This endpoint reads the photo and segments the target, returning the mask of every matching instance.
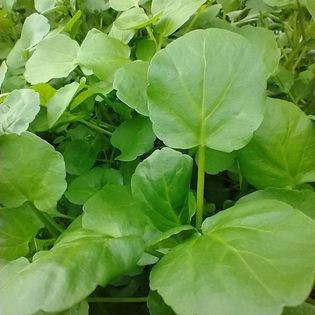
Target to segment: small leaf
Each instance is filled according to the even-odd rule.
[[[24,204],[18,208],[0,208],[0,259],[11,260],[27,255],[29,252],[29,242],[34,239],[38,231],[42,226],[41,222],[37,218],[34,214],[30,206],[26,204]]]
[[[111,142],[113,146],[119,149],[121,153],[116,159],[123,161],[131,161],[135,159],[139,156],[153,149],[155,139],[155,135],[152,130],[152,126],[150,120],[145,117],[139,117],[123,122],[114,132],[111,138]]]
[[[50,26],[47,18],[37,13],[33,13],[33,14],[27,17],[24,22],[22,30],[20,39],[18,40],[13,48],[7,57],[7,64],[9,68],[19,68],[24,67],[27,58],[25,56],[24,52],[38,44],[47,34],[50,30]]]
[[[143,251],[143,241],[138,237],[132,236],[120,238],[110,238],[101,234],[81,229],[75,229],[64,234],[66,234],[50,251],[38,252],[30,264],[24,257],[6,264],[0,268],[0,295],[1,313],[8,315],[31,315],[41,310],[48,313],[59,312],[66,310],[80,302],[96,289],[97,285],[105,286],[112,280],[133,270]],[[16,296],[19,296],[22,303],[16,303]],[[53,289],[53,294],[49,294],[51,290]]]
[[[130,50],[128,46],[118,40],[107,35],[93,28],[87,35],[82,44],[79,52],[78,59],[79,64],[85,68],[90,70],[100,79],[107,82],[112,82],[114,78],[115,71],[126,63],[130,62],[129,58]]]
[[[139,113],[143,115],[148,116],[148,110],[146,90],[148,84],[147,79],[148,63],[141,61],[134,61],[133,63],[127,64],[122,67],[116,72],[114,81],[113,86],[117,91],[117,96],[119,99],[130,107],[134,109]]]
[[[143,211],[140,204],[135,201],[132,196],[128,187],[124,186],[108,185],[88,200],[84,205],[84,214],[82,218],[82,225],[84,228],[99,232],[114,237],[118,237],[136,235],[148,239],[154,230],[154,228],[146,215]]]
[[[0,90],[1,92],[1,87],[3,82],[5,79],[6,74],[8,69],[5,61],[4,60],[1,64],[0,69]]]
[[[268,99],[267,108],[263,122],[248,145],[237,153],[241,170],[242,173],[249,183],[260,189],[267,187],[292,188],[299,184],[308,182],[315,181],[315,144],[314,140],[315,134],[315,128],[313,122],[295,105],[286,101],[278,99]]]
[[[70,183],[65,195],[69,201],[75,204],[82,205],[91,197],[100,190],[106,185],[113,184],[123,184],[123,180],[122,176],[119,171],[114,169],[102,167],[95,167],[86,174],[78,177],[71,182]]]
[[[53,127],[69,105],[74,96],[77,92],[80,85],[80,84],[76,82],[73,82],[69,84],[64,86],[57,91],[52,98],[48,101],[47,106],[47,117],[50,129],[52,127]]]
[[[164,148],[160,150],[157,150],[149,157],[139,164],[132,178],[131,185],[133,197],[138,200],[144,203],[147,213],[157,228],[162,231],[166,231],[171,228],[188,223],[189,219],[188,200],[190,181],[192,166],[192,160],[190,156],[181,153],[168,148]]]
[[[254,192],[241,198],[237,203],[238,204],[242,202],[246,202],[251,200],[260,201],[266,199],[271,199],[281,201],[286,203],[290,205],[294,208],[299,210],[315,220],[315,191],[306,189],[302,190],[296,190],[276,188],[267,188],[267,189],[259,191]]]
[[[137,59],[145,61],[150,61],[156,52],[156,45],[154,41],[149,39],[145,39],[137,41],[136,51],[136,55]]]
[[[54,207],[63,194],[66,188],[64,161],[61,154],[54,149],[50,144],[30,132],[25,132],[19,136],[14,134],[0,136],[0,203],[7,207],[20,207],[25,201],[30,201],[39,209],[45,211]]]
[[[265,88],[266,82],[264,66],[260,62],[250,44],[244,37],[226,30],[216,29],[192,31],[173,42],[154,56],[151,62],[148,73],[148,82],[149,114],[153,124],[153,129],[156,134],[166,145],[176,148],[186,149],[202,145],[219,151],[230,152],[247,144],[262,121],[265,102]]]
[[[309,11],[311,14],[313,18],[314,21],[315,19],[315,2],[312,0],[306,0],[306,6]]]
[[[165,303],[159,294],[155,291],[150,291],[148,298],[147,305],[150,312],[150,315],[176,315],[172,309],[167,305]]]
[[[284,315],[314,315],[315,313],[315,305],[307,303],[304,303],[300,305],[295,307],[290,307],[285,308],[283,313],[281,314]]]
[[[46,13],[46,12],[51,10],[54,9],[56,4],[56,0],[34,0],[34,4],[36,11],[37,11],[41,13]]]
[[[203,235],[194,237],[179,246],[167,254],[156,264],[151,273],[150,286],[152,290],[157,290],[167,304],[173,308],[176,314],[185,315],[231,314],[236,315],[252,314],[259,315],[279,315],[284,305],[296,305],[303,302],[308,295],[313,285],[313,277],[315,253],[315,222],[297,210],[284,203],[273,200],[265,200],[261,202],[252,201],[244,203],[223,211],[205,220],[202,227]]]
[[[200,6],[206,2],[206,0],[179,0],[175,1],[171,0],[152,0],[152,14],[156,14],[161,12],[161,16],[154,29],[165,38],[174,32],[181,26],[197,11]]]
[[[234,163],[235,161],[235,154],[233,153],[228,153],[211,149],[207,148],[206,147],[205,154],[205,169],[206,173],[213,175],[215,175],[230,168]],[[195,158],[196,163],[198,164],[198,151]]]
[[[40,101],[38,93],[34,92],[33,90],[27,89],[23,89],[19,90],[16,90],[10,93],[8,97],[5,100],[0,106],[0,135],[13,133],[20,134],[28,129],[29,125],[35,118],[40,109]]]
[[[66,77],[76,68],[77,64],[76,60],[79,49],[79,44],[74,40],[63,34],[59,34],[48,38],[39,43],[35,51],[26,64],[25,79],[32,84],[35,84],[48,81],[54,78],[61,78]]]

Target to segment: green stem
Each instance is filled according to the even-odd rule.
[[[35,214],[38,218],[44,225],[52,236],[52,237],[57,238],[60,234],[62,231],[61,227],[47,214],[39,210],[32,204],[32,209]]]
[[[81,119],[77,121],[83,125],[87,126],[87,127],[100,133],[106,134],[107,135],[112,136],[112,133],[111,132],[104,129],[96,125],[94,125],[94,124],[82,119]]]
[[[146,249],[145,251],[146,253],[156,257],[160,259],[163,258],[164,255],[158,251],[157,251],[153,249]]]
[[[197,202],[196,223],[196,227],[199,231],[200,230],[202,223],[203,219],[204,203],[204,196],[205,176],[205,147],[201,145],[200,147],[199,145],[198,156],[198,168],[197,189]]]
[[[147,297],[91,297],[86,300],[91,303],[146,303],[147,301]]]

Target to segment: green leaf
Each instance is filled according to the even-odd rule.
[[[130,62],[129,58],[130,52],[130,48],[126,45],[118,40],[107,35],[93,28],[87,35],[82,44],[78,56],[78,61],[81,66],[90,70],[100,79],[107,82],[112,82],[114,78],[115,71],[126,63]]]
[[[244,203],[223,211],[210,218],[206,219],[202,227],[203,235],[194,237],[164,256],[151,272],[150,284],[151,290],[157,290],[167,304],[171,306],[178,315],[185,315],[231,314],[236,315],[252,314],[259,315],[279,315],[284,305],[295,305],[303,302],[310,292],[313,283],[315,235],[315,222],[297,210],[282,202],[271,200],[265,200],[261,202],[252,201]]]
[[[154,41],[149,39],[142,39],[144,40],[139,40],[136,45],[136,55],[137,59],[145,61],[150,61],[156,52],[156,45]]]
[[[211,149],[207,148],[206,147],[205,154],[205,172],[212,175],[215,175],[230,168],[234,163],[235,161],[235,154],[231,153],[228,153]],[[198,151],[195,158],[196,163],[198,164]]]
[[[123,122],[113,133],[111,140],[112,145],[120,150],[121,154],[115,158],[121,161],[131,161],[135,159],[139,156],[149,151],[154,148],[155,135],[152,130],[152,126],[150,120],[145,117],[139,117]]]
[[[108,1],[109,0],[97,0],[99,1],[91,0],[79,0],[80,6],[80,8],[82,8],[91,13],[97,13],[105,11],[109,9],[110,7]]]
[[[32,264],[22,257],[3,266],[0,270],[0,297],[1,311],[7,315],[30,315],[41,310],[45,312],[60,312],[68,309],[81,301],[94,291],[97,285],[106,286],[110,281],[131,271],[135,266],[143,251],[143,241],[138,237],[132,236],[120,238],[111,238],[95,232],[80,229],[69,232],[49,251],[39,252],[35,255]],[[16,303],[17,296],[24,303]]]
[[[27,60],[25,52],[36,45],[46,36],[50,29],[50,26],[48,22],[47,18],[37,13],[33,13],[33,14],[27,17],[24,22],[20,39],[18,40],[13,48],[7,57],[7,64],[9,68],[19,68],[24,67],[26,60]]]
[[[14,134],[0,136],[0,203],[7,207],[18,207],[27,201],[31,202],[39,209],[45,211],[54,207],[63,194],[66,188],[65,173],[65,165],[61,154],[55,151],[52,146],[32,133],[26,132],[19,136]]]
[[[54,9],[56,4],[56,0],[34,0],[34,4],[36,11],[37,11],[41,13],[46,13],[46,12],[51,10]]]
[[[278,46],[274,32],[264,28],[247,25],[247,26],[241,28],[237,28],[238,33],[242,35],[250,41],[253,46],[256,53],[256,56],[260,56],[264,65],[265,65],[267,76],[268,77],[275,73],[277,71],[280,58],[281,54],[281,50]]]
[[[94,134],[88,141],[82,140],[75,140],[70,142],[66,144],[65,150],[63,154],[65,161],[67,173],[74,175],[81,175],[87,173],[93,166],[96,160],[98,153],[102,150],[103,146],[103,138]]]
[[[88,200],[84,205],[84,214],[82,220],[82,226],[87,229],[93,230],[113,237],[120,237],[134,235],[142,237],[145,239],[149,238],[154,228],[153,227],[145,213],[142,209],[140,204],[134,200],[128,187],[115,185],[108,185]]]
[[[1,64],[0,69],[0,90],[1,92],[1,87],[3,82],[5,79],[6,74],[8,69],[5,61],[4,60]]]
[[[73,82],[69,84],[64,86],[57,91],[52,98],[48,101],[47,106],[47,115],[48,123],[50,128],[53,127],[69,105],[74,96],[77,92],[80,85],[80,84],[76,82]]]
[[[172,309],[167,305],[165,303],[161,297],[158,293],[154,291],[150,291],[148,298],[147,305],[150,312],[150,315],[176,315]]]
[[[314,315],[315,313],[315,305],[313,305],[308,303],[304,303],[300,305],[295,307],[289,308],[285,308],[284,313],[283,311],[282,315]]]
[[[152,14],[157,14],[161,12],[161,16],[156,25],[155,29],[162,37],[166,37],[173,33],[181,26],[197,11],[200,6],[206,2],[206,0],[179,0],[175,1],[171,0],[153,0],[152,3],[152,9],[151,7]]]
[[[31,207],[24,203],[21,207],[17,208],[0,208],[0,259],[12,260],[28,254],[29,252],[29,242],[33,240],[37,233],[37,232],[42,226],[41,222],[37,218],[33,212]]]
[[[296,6],[297,4],[296,0],[263,0],[267,5],[277,7]],[[300,1],[303,2],[304,2],[304,0]]]
[[[54,78],[61,78],[66,77],[76,68],[77,64],[76,60],[79,50],[79,44],[66,35],[62,34],[58,34],[41,41],[37,46],[35,51],[26,64],[25,79],[32,84],[35,84],[48,81]]]
[[[123,102],[141,114],[147,116],[149,115],[148,110],[146,90],[148,84],[147,79],[148,66],[148,62],[138,61],[133,62],[122,67],[116,72],[114,81],[113,86],[117,91],[117,97]]]
[[[260,189],[267,187],[277,187],[281,188],[290,187],[294,187],[299,184],[307,182],[315,181],[315,145],[314,141],[315,133],[315,128],[313,122],[295,105],[286,101],[278,99],[269,99],[267,105],[264,121],[254,135],[250,143],[244,148],[237,153],[241,170],[242,173],[249,183]]]
[[[114,169],[102,167],[95,167],[86,174],[78,177],[71,182],[70,183],[66,192],[65,195],[69,201],[75,204],[82,205],[91,197],[106,185],[113,184],[123,185],[123,180],[122,176],[119,171]]]
[[[148,74],[149,82],[148,91],[150,119],[153,123],[153,129],[158,137],[167,145],[176,148],[186,149],[201,145],[220,151],[229,152],[242,147],[248,143],[253,133],[258,127],[263,119],[263,113],[265,102],[265,83],[264,67],[259,61],[249,42],[243,36],[224,30],[214,29],[192,31],[171,43],[165,49],[160,51],[153,57]]]
[[[135,6],[138,6],[139,2],[139,0],[109,0],[110,7],[115,10],[118,11],[125,11]]]
[[[306,0],[306,6],[309,11],[311,14],[313,18],[314,21],[315,19],[315,2],[312,0]]]
[[[0,106],[0,135],[12,133],[20,134],[28,129],[29,125],[35,118],[40,109],[40,101],[38,93],[32,90],[28,89],[23,89],[19,90],[15,90],[9,94],[9,95]]]
[[[296,190],[276,188],[267,188],[267,189],[259,191],[254,192],[241,198],[237,203],[246,202],[250,200],[260,201],[266,199],[271,199],[281,201],[286,203],[290,205],[294,208],[299,210],[315,220],[315,191],[306,189],[302,190]]]
[[[189,219],[188,198],[192,166],[193,161],[190,156],[181,153],[168,148],[154,151],[149,157],[139,164],[132,178],[131,185],[133,197],[145,204],[145,208],[154,225],[161,231],[166,231],[171,228],[188,223]]]

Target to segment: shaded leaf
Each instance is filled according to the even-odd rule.
[[[304,303],[300,305],[295,307],[285,308],[283,313],[281,314],[284,315],[314,315],[315,313],[315,306],[311,304],[307,303]]]
[[[155,291],[150,291],[148,298],[147,305],[150,312],[150,315],[176,315],[172,309],[167,305],[165,303],[159,294]]]

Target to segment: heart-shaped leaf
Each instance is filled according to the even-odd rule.
[[[284,305],[296,305],[303,302],[312,288],[315,256],[315,222],[300,212],[287,204],[273,200],[266,200],[259,202],[253,201],[244,203],[223,211],[208,219],[203,224],[203,235],[194,237],[164,256],[158,264],[152,270],[150,281],[151,290],[157,290],[167,304],[171,306],[177,315],[192,315],[225,314],[242,315],[246,314],[265,315],[279,315]]]
[[[262,121],[265,102],[265,87],[266,83],[265,70],[249,42],[242,36],[228,31],[217,29],[193,31],[181,37],[156,54],[153,58],[148,73],[149,84],[148,88],[149,108],[150,117],[153,123],[153,128],[157,136],[169,146],[184,149],[200,146],[204,146],[221,151],[230,152],[246,145]]]

